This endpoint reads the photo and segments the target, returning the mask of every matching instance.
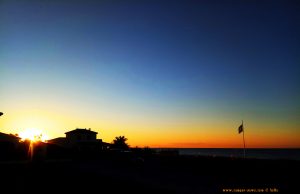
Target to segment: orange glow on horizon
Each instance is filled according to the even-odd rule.
[[[1,116],[1,132],[12,134],[18,133],[23,140],[28,139],[34,141],[39,138],[42,141],[59,137],[65,137],[65,132],[79,128],[90,128],[94,131],[98,132],[97,138],[101,139],[105,142],[111,143],[116,136],[124,135],[128,140],[128,144],[132,147],[137,147],[168,148],[243,148],[243,141],[242,134],[238,134],[237,129],[240,123],[230,120],[215,122],[205,119],[199,121],[187,120],[169,121],[168,118],[160,120],[154,120],[127,118],[126,115],[119,117],[107,114],[99,115],[100,120],[94,116],[86,116],[80,117],[72,112],[51,111],[47,109],[25,109],[7,113],[6,116]],[[253,120],[246,122],[245,133],[246,148],[300,148],[300,133],[296,125],[284,125],[280,126],[270,123],[263,123]]]

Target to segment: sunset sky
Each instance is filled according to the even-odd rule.
[[[50,138],[63,137],[65,132],[78,128],[92,128],[104,142],[111,142],[115,136],[124,135],[128,138],[130,146],[171,147],[243,147],[242,135],[238,133],[237,128],[244,119],[246,147],[300,147],[300,1],[213,1],[209,0],[199,1],[136,0],[102,1],[74,0],[49,1],[31,0],[1,0],[0,8],[0,111],[4,113],[0,118],[0,132],[17,134],[27,129],[39,129]]]

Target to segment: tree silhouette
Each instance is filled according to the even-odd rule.
[[[113,140],[112,147],[113,148],[117,149],[121,149],[125,150],[129,148],[129,146],[126,142],[128,139],[124,136],[118,136]]]

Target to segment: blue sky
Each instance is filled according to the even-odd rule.
[[[27,108],[38,106],[44,108],[43,104],[56,103],[62,108],[61,101],[65,102],[65,109],[73,109],[77,111],[88,111],[97,107],[106,111],[118,112],[122,115],[132,115],[132,123],[142,115],[158,120],[162,117],[196,119],[203,116],[213,120],[221,119],[221,123],[229,120],[233,123],[250,117],[253,123],[264,121],[276,123],[281,126],[292,125],[291,129],[283,129],[296,132],[299,128],[294,126],[299,125],[300,73],[299,55],[300,45],[300,4],[295,1],[132,1],[79,1],[3,1],[0,5],[1,38],[0,57],[1,78],[0,83],[1,97],[5,103],[4,108],[9,110],[17,102],[27,104]]]

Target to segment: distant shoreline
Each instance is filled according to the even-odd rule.
[[[243,148],[151,148],[154,150],[158,152],[165,151],[177,151],[179,156],[180,155],[204,156],[218,157],[241,158],[243,158]],[[246,158],[255,159],[271,159],[275,160],[279,159],[292,160],[300,160],[300,148],[247,148],[246,151]]]

